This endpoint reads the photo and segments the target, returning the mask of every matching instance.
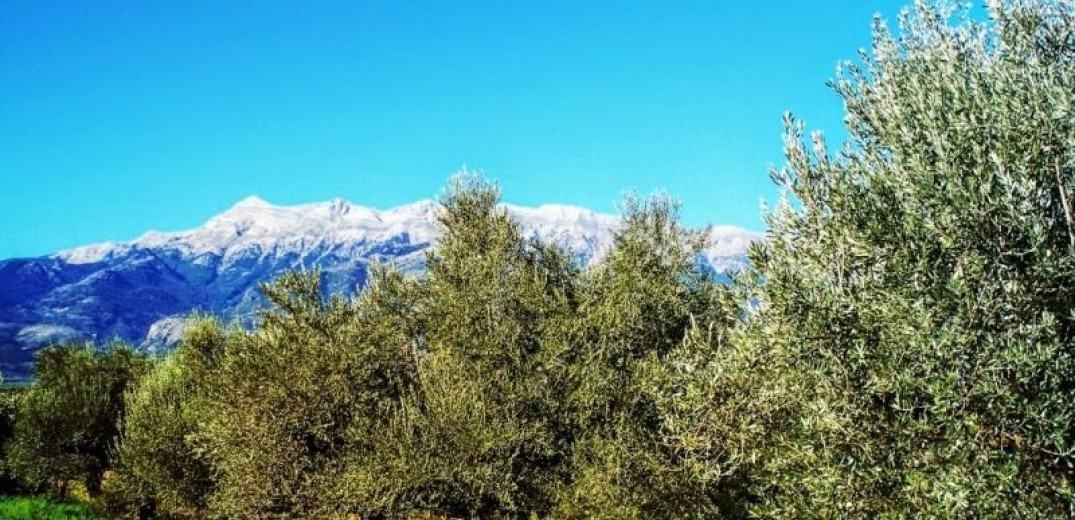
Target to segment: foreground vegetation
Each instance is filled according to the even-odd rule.
[[[110,520],[93,513],[89,507],[84,505],[66,504],[57,503],[46,497],[6,497],[0,496],[0,518],[7,520]]]
[[[694,261],[706,234],[681,228],[675,203],[665,197],[627,199],[613,248],[592,268],[580,269],[564,251],[526,238],[500,208],[497,187],[474,176],[454,179],[443,196],[443,237],[420,277],[379,269],[359,296],[323,295],[317,273],[289,275],[263,289],[273,305],[250,332],[201,318],[172,355],[151,361],[121,346],[100,351],[68,346],[42,352],[33,386],[4,403],[0,435],[8,439],[3,472],[27,489],[64,495],[73,480],[113,512],[145,518],[398,518],[424,515],[481,518],[1046,518],[1075,516],[1075,229],[1071,197],[1075,188],[1075,2],[1042,0],[996,3],[986,25],[925,4],[903,17],[899,35],[878,24],[873,52],[833,82],[847,106],[848,145],[835,156],[819,135],[804,143],[802,125],[787,118],[787,166],[771,174],[787,196],[768,216],[768,241],[751,247],[752,268],[724,286]]]

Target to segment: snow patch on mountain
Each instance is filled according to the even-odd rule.
[[[354,205],[341,199],[320,203],[291,206],[274,206],[257,197],[248,197],[197,229],[173,233],[149,232],[131,242],[97,244],[60,252],[53,256],[73,264],[102,262],[137,249],[162,249],[180,252],[189,258],[211,253],[238,256],[254,251],[267,254],[281,250],[297,251],[310,249],[320,245],[350,245],[358,243],[385,242],[404,235],[409,243],[430,243],[436,236],[436,203],[425,201],[384,211]]]
[[[195,230],[169,233],[150,232],[131,242],[119,243],[111,242],[81,247],[57,253],[54,257],[72,264],[84,264],[104,262],[140,249],[173,251],[204,263],[207,254],[221,255],[225,264],[249,257],[322,249],[327,250],[353,249],[356,245],[394,242],[424,245],[433,244],[439,236],[437,216],[441,208],[435,201],[425,200],[383,211],[355,205],[342,199],[319,203],[290,206],[276,206],[252,195]],[[602,250],[610,246],[621,221],[619,217],[572,206],[548,204],[534,208],[505,204],[503,208],[518,221],[527,236],[555,243],[588,258],[599,257]],[[728,260],[741,257],[750,243],[761,238],[759,234],[731,226],[718,226],[711,229],[711,244],[703,256],[715,267],[719,265],[729,268],[737,263]]]
[[[191,322],[190,318],[183,316],[171,316],[154,322],[150,327],[145,339],[140,346],[146,351],[153,353],[163,351],[179,342]]]
[[[24,327],[17,333],[16,340],[25,348],[38,348],[53,344],[86,341],[90,337],[85,333],[68,326],[49,324],[38,324]]]

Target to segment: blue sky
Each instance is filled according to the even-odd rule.
[[[247,195],[256,194],[278,205],[342,198],[381,209],[436,195],[447,178],[464,165],[501,182],[508,202],[530,205],[556,201],[611,212],[626,190],[664,190],[682,199],[687,224],[731,224],[761,230],[760,201],[776,198],[767,175],[768,164],[781,164],[781,114],[789,109],[811,126],[840,136],[841,102],[824,86],[838,63],[869,43],[871,17],[877,12],[892,20],[905,0],[774,0],[766,2],[672,1],[541,1],[151,2],[6,0],[0,10],[0,258],[35,255],[98,241],[131,239],[150,229],[177,230],[195,227]]]

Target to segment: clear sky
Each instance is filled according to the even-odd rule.
[[[760,201],[776,197],[767,175],[768,164],[782,164],[780,115],[789,109],[811,126],[839,136],[843,106],[825,86],[837,63],[869,44],[871,17],[877,12],[891,20],[909,0],[631,1],[363,1],[153,2],[4,0],[0,12],[0,257],[39,255],[91,242],[132,239],[146,231],[194,228],[251,193],[280,205],[340,198],[381,209],[437,195],[445,180],[464,165],[501,182],[508,202],[531,205],[554,201],[613,212],[625,189],[663,190],[682,199],[687,224],[733,224],[761,231]]]

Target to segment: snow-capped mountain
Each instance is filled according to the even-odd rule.
[[[370,264],[389,261],[410,272],[422,269],[426,250],[437,241],[439,231],[436,218],[440,207],[430,200],[380,211],[338,200],[295,206],[275,206],[251,196],[194,230],[167,233],[150,232],[131,242],[111,242],[81,247],[44,257],[0,261],[0,373],[22,372],[37,348],[57,342],[119,338],[151,350],[169,347],[181,335],[187,314],[197,310],[230,319],[245,319],[264,304],[257,286],[291,269],[321,267],[327,292],[355,292],[364,285]],[[570,206],[546,205],[535,208],[504,205],[509,214],[519,221],[526,234],[559,244],[575,252],[583,263],[597,258],[610,245],[620,218]],[[732,226],[713,227],[711,245],[701,259],[719,273],[744,265],[746,247],[761,236]]]

